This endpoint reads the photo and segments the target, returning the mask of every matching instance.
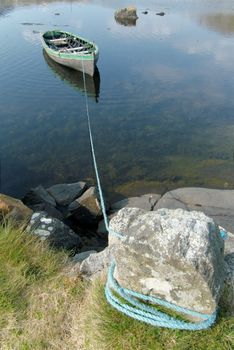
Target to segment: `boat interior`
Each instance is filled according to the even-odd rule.
[[[95,48],[93,44],[81,39],[71,35],[72,34],[55,32],[50,32],[50,33],[43,36],[46,43],[50,48],[59,52],[63,53],[70,52],[68,53],[80,54],[85,55],[90,54],[95,51]]]

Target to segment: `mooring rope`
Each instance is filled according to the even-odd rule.
[[[114,308],[128,316],[154,326],[175,329],[195,331],[209,328],[215,322],[217,315],[217,310],[211,314],[205,314],[198,312],[173,304],[161,299],[139,293],[126,288],[121,287],[114,277],[115,266],[115,262],[112,262],[108,272],[108,276],[105,288],[106,299]],[[113,231],[109,227],[109,225],[101,183],[97,164],[91,125],[89,110],[85,75],[83,59],[82,57],[82,68],[86,110],[91,150],[100,200],[101,207],[104,219],[105,226],[108,233],[113,235],[123,240],[124,234]],[[169,310],[184,314],[198,319],[202,319],[202,321],[196,322],[182,321],[163,312],[159,311],[155,308],[146,304],[146,303],[150,303],[155,305],[159,305],[168,308]],[[221,238],[226,239],[227,237],[227,233],[225,229],[219,226]]]
[[[109,228],[109,224],[107,214],[106,216],[106,211],[105,202],[102,189],[99,173],[96,158],[92,133],[90,118],[89,110],[87,93],[86,82],[84,67],[83,56],[82,58],[82,69],[83,77],[84,89],[85,99],[86,111],[88,126],[89,135],[91,150],[93,161],[94,168],[97,182],[100,201],[102,211],[105,225],[107,231],[120,239],[124,236],[120,233],[115,232]]]

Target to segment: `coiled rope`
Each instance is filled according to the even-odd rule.
[[[159,327],[175,329],[195,331],[209,328],[215,322],[217,315],[217,310],[211,314],[204,314],[173,304],[161,299],[139,293],[126,288],[121,287],[114,277],[115,265],[114,260],[108,270],[108,276],[105,288],[105,295],[108,302],[117,310],[130,317],[148,324]],[[106,229],[109,233],[120,239],[123,239],[124,235],[114,231],[109,228],[108,218],[106,214],[106,209],[96,158],[92,133],[89,110],[85,75],[83,57],[82,59],[82,68],[84,88],[86,111],[90,143],[94,167],[97,183],[100,198],[100,202]],[[180,320],[156,309],[155,307],[147,305],[146,303],[157,305],[168,308],[170,310],[190,316],[199,319],[203,320],[199,322],[189,322]],[[227,239],[227,233],[225,229],[220,226],[220,234],[223,239]]]

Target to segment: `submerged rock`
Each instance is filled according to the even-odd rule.
[[[76,182],[78,183],[64,184],[57,184],[47,188],[47,192],[52,196],[58,205],[65,206],[69,204],[81,195],[85,191],[86,187],[87,187],[85,182]]]
[[[22,201],[6,195],[2,194],[0,194],[0,221],[4,218],[8,219],[12,219],[16,224],[22,224],[28,221],[33,213],[31,209],[30,209],[22,203]]]
[[[80,246],[81,240],[79,236],[66,225],[61,221],[55,218],[51,217],[45,212],[35,212],[32,216],[29,224],[27,230],[38,236],[43,240],[48,240],[48,241],[52,247],[56,248],[69,249],[67,250],[76,249]]]
[[[125,208],[120,210],[110,223],[110,228],[116,232],[124,233],[124,239],[115,244],[116,277],[121,286],[146,294],[156,296],[173,303],[202,313],[211,314],[216,309],[223,286],[224,272],[224,243],[220,235],[218,227],[213,220],[202,213],[193,211],[189,212],[181,209],[173,210],[163,209],[153,212],[147,212],[141,209]]]

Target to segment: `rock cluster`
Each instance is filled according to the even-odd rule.
[[[160,198],[149,195],[143,197],[146,201],[143,206],[142,196],[127,199],[111,205],[112,215],[110,227],[116,231],[128,233],[123,244],[118,245],[118,239],[109,236],[109,245],[103,252],[90,255],[80,266],[79,271],[88,278],[94,278],[107,269],[112,259],[116,257],[116,250],[119,250],[119,267],[116,271],[121,283],[128,285],[132,283],[133,288],[142,288],[147,293],[153,292],[152,280],[157,285],[157,280],[160,285],[161,290],[156,291],[169,300],[177,302],[183,294],[180,286],[176,284],[171,271],[175,272],[177,280],[181,278],[185,281],[185,289],[199,286],[200,291],[191,292],[192,300],[187,300],[186,304],[202,302],[202,292],[205,297],[204,303],[197,307],[201,310],[212,310],[216,306],[221,292],[221,305],[227,310],[230,315],[234,315],[234,234],[228,232],[228,239],[224,241],[225,247],[223,255],[223,243],[218,234],[217,225],[222,225],[226,230],[234,232],[233,201],[234,191],[228,190],[218,190],[194,188],[184,188],[168,192]],[[180,215],[182,222],[189,217],[187,231],[175,234],[174,244],[171,245],[166,234],[161,242],[154,240],[155,248],[152,248],[152,241],[148,236],[144,236],[144,232],[151,232],[148,226],[150,222],[145,213],[145,220],[142,219],[141,210],[133,209],[126,209],[130,206],[149,211],[149,215],[158,215],[158,209],[163,208],[175,209],[180,208],[184,209],[183,214],[177,215],[181,211],[172,210],[174,218],[171,222],[173,227],[167,228],[168,234],[172,232],[174,227],[181,231]],[[134,265],[130,257],[134,258],[143,275],[148,271],[155,275],[144,282],[145,277],[141,277],[137,287],[132,280]],[[164,269],[166,273],[170,271],[171,278],[166,277],[163,284],[159,277],[158,267],[162,261],[166,262]],[[154,273],[149,268],[149,251],[156,266]],[[188,269],[184,277],[182,272],[178,273],[179,269],[183,270],[185,262]],[[166,228],[161,222],[157,227],[158,233]],[[139,226],[127,210],[133,211],[138,221]],[[202,232],[206,236],[206,240],[202,243],[201,236]],[[127,208],[116,215],[115,211],[122,208]],[[198,224],[199,220],[194,220],[194,215],[201,219],[201,224]],[[166,253],[163,260],[159,257],[162,252]],[[199,255],[197,249],[198,242],[201,250]],[[149,206],[153,197],[156,201]],[[187,289],[183,296],[190,294]],[[222,293],[222,282],[224,278],[224,287]],[[192,259],[188,264],[187,258]],[[121,270],[125,265],[126,271]],[[193,276],[189,283],[189,276]],[[139,249],[135,251],[137,244]],[[162,287],[166,288],[163,293]],[[140,232],[143,236],[139,237]],[[171,270],[167,271],[170,266]],[[170,286],[171,282],[174,287]]]
[[[88,278],[94,278],[107,269],[114,258],[117,264],[115,276],[121,285],[148,294],[157,296],[177,304],[206,313],[211,313],[216,308],[221,294],[221,303],[226,309],[230,315],[234,315],[234,233],[234,190],[217,190],[198,188],[186,188],[170,191],[162,196],[155,194],[149,194],[138,197],[127,198],[112,204],[108,212],[111,230],[125,234],[122,240],[117,239],[110,235],[108,244],[108,236],[102,218],[100,205],[95,187],[88,187],[84,181],[70,184],[59,184],[46,188],[39,186],[29,191],[25,196],[22,201],[0,194],[0,219],[4,217],[11,218],[20,224],[30,221],[27,229],[37,235],[43,240],[47,240],[54,248],[72,249],[75,254],[71,274],[80,274]],[[228,231],[228,239],[224,243],[220,236],[219,224]]]
[[[85,182],[79,182],[68,184],[56,184],[46,189],[41,185],[30,190],[23,198],[23,202],[34,211],[34,213],[28,226],[28,230],[39,236],[43,240],[47,240],[53,247],[67,249],[73,249],[74,252],[80,253],[91,249],[97,251],[103,250],[106,245],[106,240],[101,237],[97,230],[97,226],[102,217],[101,209],[95,187],[88,187]]]

